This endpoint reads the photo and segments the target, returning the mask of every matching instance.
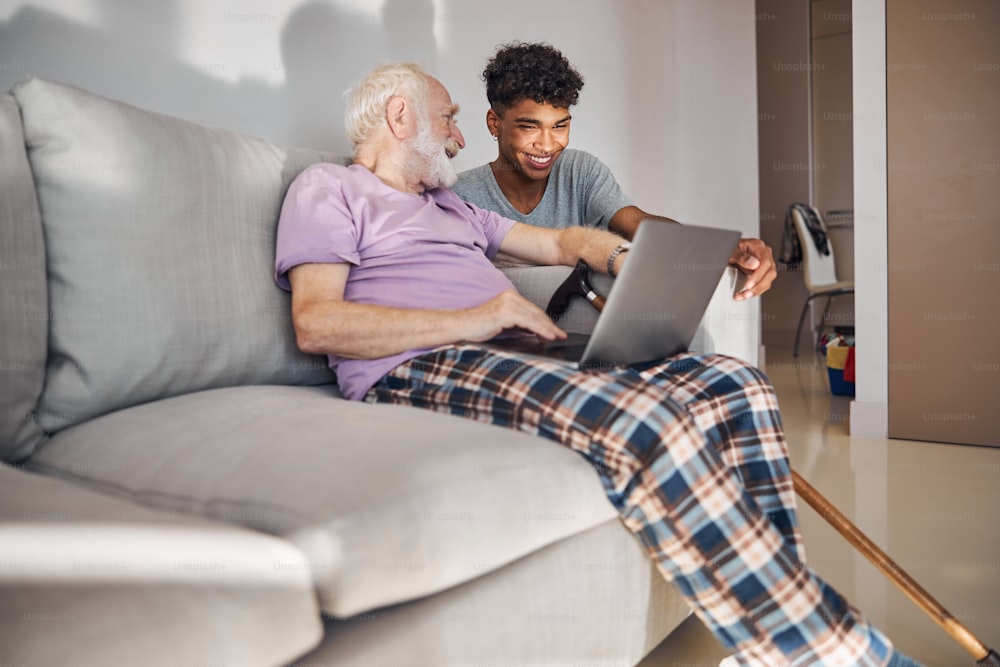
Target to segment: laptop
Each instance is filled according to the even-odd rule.
[[[741,236],[738,231],[646,220],[639,226],[622,269],[611,288],[591,334],[570,334],[567,340],[545,341],[532,334],[516,335],[491,340],[487,346],[546,358],[572,362],[580,367],[627,366],[666,358],[687,350]]]

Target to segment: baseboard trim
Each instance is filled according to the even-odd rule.
[[[888,437],[888,408],[887,403],[859,401],[855,400],[850,403],[850,436],[884,438]]]

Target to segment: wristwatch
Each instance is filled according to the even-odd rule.
[[[610,254],[607,261],[607,272],[612,278],[617,277],[614,268],[615,261],[620,254],[629,250],[631,246],[631,242],[625,241],[616,247]]]

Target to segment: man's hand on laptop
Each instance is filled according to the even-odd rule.
[[[733,297],[739,301],[745,300],[762,294],[770,289],[771,285],[777,276],[776,266],[771,249],[762,240],[753,238],[743,238],[739,242],[730,260],[730,264],[736,267],[746,278],[742,290]]]
[[[558,340],[566,338],[567,334],[555,324],[543,310],[514,290],[508,290],[480,305],[466,310],[468,328],[463,339],[472,342],[481,342],[489,340],[507,330],[516,329],[532,333],[545,340]]]

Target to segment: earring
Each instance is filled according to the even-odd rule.
[[[495,142],[498,141],[498,136],[496,135],[492,135],[492,137]]]

